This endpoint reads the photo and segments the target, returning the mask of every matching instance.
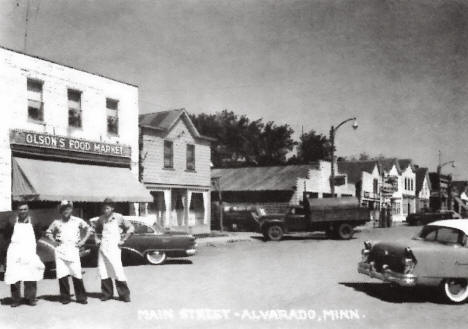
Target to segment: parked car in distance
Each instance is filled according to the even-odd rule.
[[[459,214],[452,210],[441,210],[443,211],[415,213],[411,214],[406,217],[406,221],[408,225],[414,226],[418,226],[425,225],[432,222],[439,220],[456,219],[460,219],[461,217]]]
[[[229,231],[241,231],[252,232],[256,231],[258,225],[255,218],[259,216],[265,215],[265,209],[255,206],[228,205],[223,205],[223,229]],[[213,210],[213,217],[211,223],[211,229],[216,230],[220,230],[219,206],[215,206]]]
[[[454,303],[461,303],[467,300],[468,294],[468,220],[463,219],[459,220],[447,220],[437,221],[424,226],[414,238],[402,241],[375,242],[365,241],[362,253],[362,260],[358,265],[358,272],[367,276],[402,286],[411,287],[418,285],[438,287],[441,294],[448,301]]]
[[[304,194],[304,206],[294,205],[290,206],[286,214],[271,214],[258,217],[258,229],[263,235],[266,240],[280,241],[285,234],[301,232],[325,231],[329,237],[334,237],[342,239],[351,239],[354,233],[354,227],[363,225],[370,220],[370,213],[369,209],[361,207],[357,198],[353,197],[333,198],[315,199],[317,198],[308,198]]]
[[[143,261],[151,264],[158,265],[162,264],[169,258],[174,258],[187,257],[195,255],[197,246],[195,238],[191,235],[184,232],[173,231],[165,229],[156,222],[151,226],[144,224],[143,221],[136,220],[135,217],[128,216],[135,228],[135,232],[125,243],[122,247],[122,262],[126,263],[138,261]],[[43,236],[38,242],[38,254],[44,263],[49,264],[54,262],[54,243]],[[80,255],[84,263],[91,264],[95,264],[97,259],[98,246],[94,243],[94,237],[92,236],[80,251]]]

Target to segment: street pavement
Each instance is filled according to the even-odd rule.
[[[287,238],[280,242],[266,242],[256,233],[238,233],[221,238],[199,239],[199,253],[192,258],[173,260],[162,266],[141,265],[125,267],[132,293],[132,303],[124,303],[116,300],[104,302],[99,301],[100,282],[95,268],[86,268],[84,276],[86,287],[89,293],[89,305],[72,304],[62,305],[58,299],[58,282],[49,278],[38,283],[39,301],[37,307],[23,306],[14,309],[4,304],[0,313],[0,328],[149,328],[153,329],[192,328],[419,328],[466,328],[468,305],[446,305],[435,297],[436,291],[429,289],[398,289],[358,274],[356,268],[363,242],[369,239],[387,239],[391,240],[410,238],[419,228],[400,226],[387,229],[374,229],[366,226],[350,241],[329,240],[319,233]],[[0,296],[9,296],[9,287],[0,282]]]

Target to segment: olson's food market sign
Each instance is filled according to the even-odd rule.
[[[11,130],[10,135],[10,140],[11,144],[31,146],[68,151],[82,152],[109,156],[130,157],[131,155],[131,148],[128,146],[117,144],[112,144],[80,139],[61,136],[41,133],[18,130]]]

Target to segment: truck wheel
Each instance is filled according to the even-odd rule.
[[[283,237],[284,233],[283,228],[279,225],[270,225],[266,230],[266,235],[269,240],[276,241],[280,241]]]
[[[465,279],[456,278],[458,279],[445,279],[441,286],[442,293],[446,300],[452,303],[457,303],[457,304],[465,302],[468,298],[468,281]]]
[[[353,228],[350,224],[344,223],[343,223],[338,226],[337,232],[338,238],[346,240],[351,239],[354,233],[354,229]]]

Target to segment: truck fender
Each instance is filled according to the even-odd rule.
[[[278,219],[272,219],[265,221],[261,224],[261,226],[260,227],[262,231],[268,227],[269,226],[273,224],[281,225],[284,231],[286,232],[287,230],[287,228],[285,224],[284,220]]]

